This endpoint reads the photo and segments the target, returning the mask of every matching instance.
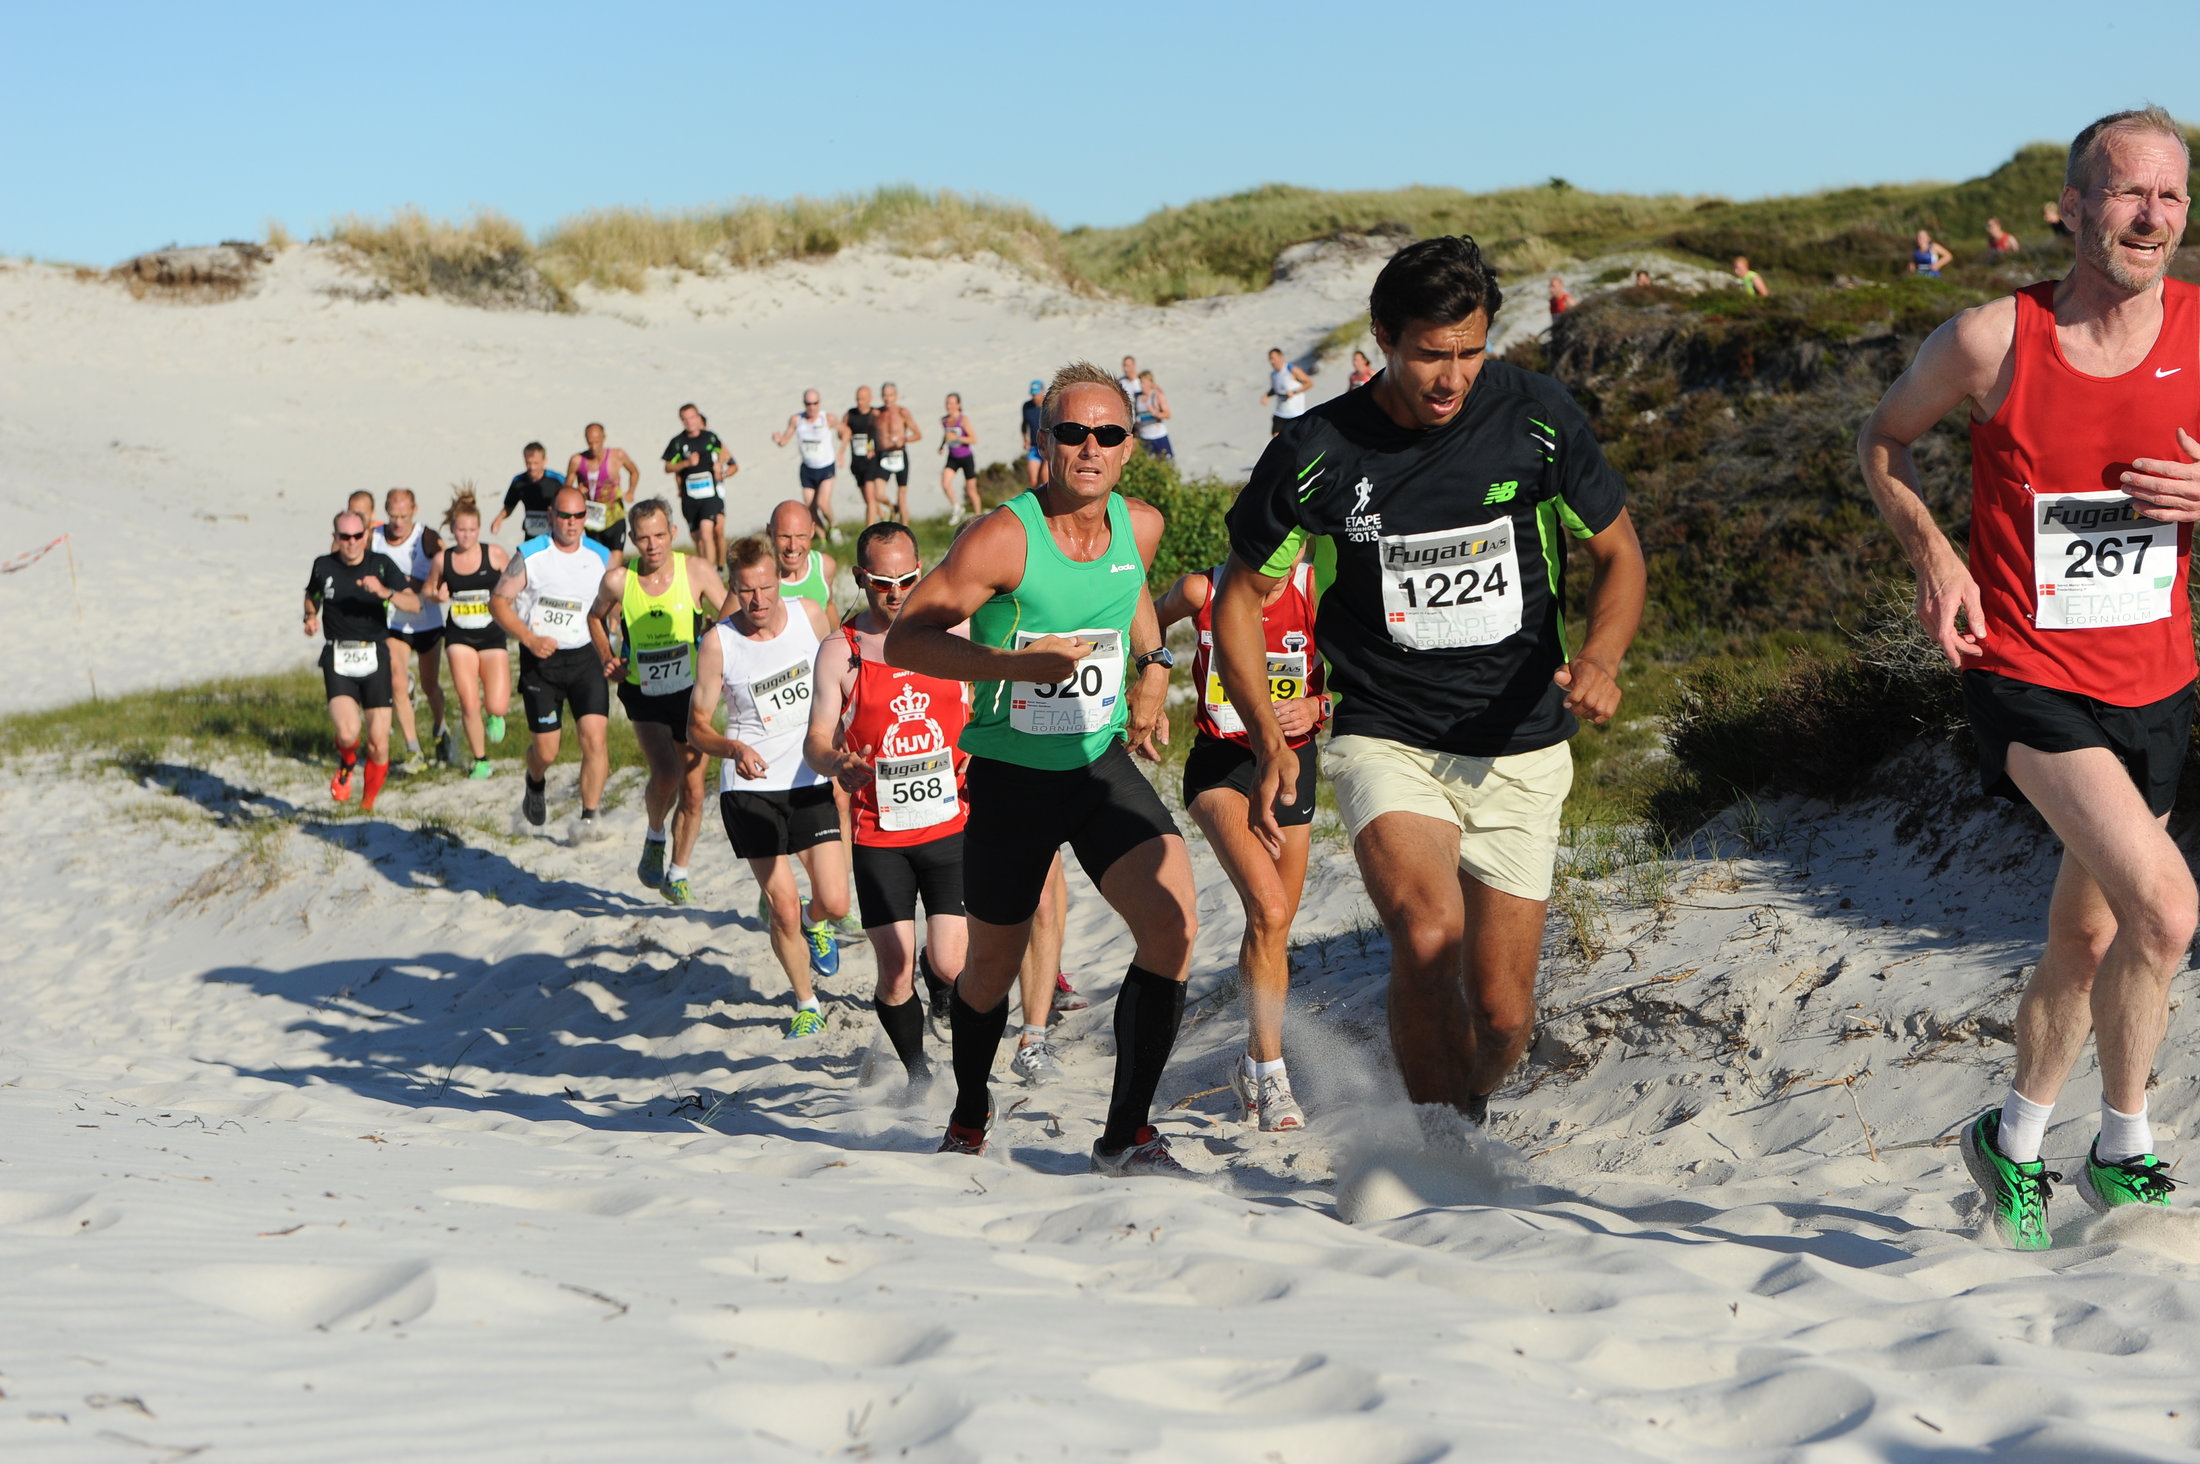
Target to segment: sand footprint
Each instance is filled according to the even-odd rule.
[[[1087,1379],[1096,1390],[1146,1406],[1201,1413],[1322,1414],[1365,1411],[1383,1401],[1373,1374],[1357,1366],[1333,1362],[1319,1353],[1275,1359],[1193,1357],[1161,1362],[1127,1364],[1098,1369]]]
[[[746,1308],[679,1317],[677,1325],[698,1336],[744,1349],[757,1348],[788,1353],[811,1361],[855,1368],[900,1366],[931,1355],[952,1340],[952,1331],[914,1321],[860,1311],[790,1308]]]
[[[875,1458],[897,1457],[934,1464],[961,1464],[978,1456],[951,1436],[971,1410],[961,1399],[910,1380],[881,1383],[860,1379],[808,1381],[756,1381],[731,1384],[705,1392],[695,1399],[698,1411],[749,1434],[822,1457]]]
[[[690,1197],[671,1196],[639,1188],[531,1187],[487,1185],[446,1188],[437,1192],[446,1199],[525,1210],[589,1214],[611,1217],[697,1208],[704,1202]]]
[[[98,1202],[96,1195],[89,1193],[54,1193],[31,1191],[0,1191],[0,1226],[27,1235],[54,1236],[96,1232],[114,1224],[120,1217],[119,1211]]]
[[[804,1238],[765,1243],[743,1249],[730,1256],[705,1258],[700,1265],[716,1273],[774,1281],[821,1283],[841,1281],[857,1276],[894,1257],[895,1253],[880,1247]]]
[[[428,1263],[418,1261],[371,1267],[300,1264],[238,1264],[205,1266],[168,1279],[170,1288],[188,1298],[280,1327],[363,1329],[377,1324],[405,1324],[426,1313],[436,1300],[436,1275]]]

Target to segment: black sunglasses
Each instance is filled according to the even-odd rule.
[[[1048,429],[1055,441],[1065,446],[1079,446],[1090,436],[1102,447],[1114,447],[1122,444],[1130,434],[1130,428],[1114,424],[1107,424],[1091,427],[1076,422],[1059,422]]]
[[[339,541],[344,542],[357,541],[366,537],[366,533],[364,531],[355,533],[338,533],[334,536]]]
[[[863,579],[871,586],[878,589],[897,588],[907,588],[914,585],[921,577],[921,570],[897,576],[890,576],[867,571],[861,571]]]
[[[552,516],[560,519],[573,520],[585,519],[587,515],[586,511],[574,512],[557,511],[553,510]]]

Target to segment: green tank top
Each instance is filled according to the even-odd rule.
[[[831,588],[823,572],[823,555],[814,549],[809,551],[807,572],[798,580],[781,580],[781,591],[783,598],[806,598],[814,601],[831,613]]]
[[[665,591],[654,595],[644,591],[639,566],[628,566],[621,607],[628,644],[627,682],[640,688],[646,695],[675,694],[694,685],[694,648],[697,637],[698,608],[690,588],[687,555],[675,552],[672,557],[673,571]]]
[[[1049,530],[1035,490],[1011,499],[1005,507],[1021,522],[1027,543],[1022,581],[1014,591],[995,595],[972,614],[969,632],[974,643],[1015,650],[1047,634],[1077,635],[1096,644],[1071,677],[1061,683],[981,682],[974,687],[974,709],[958,745],[971,754],[1040,769],[1059,770],[1089,766],[1120,738],[1127,720],[1125,689],[1130,633],[1145,575],[1125,501],[1118,492],[1108,500],[1109,546],[1097,560],[1085,564],[1066,557]]]

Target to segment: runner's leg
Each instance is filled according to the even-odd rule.
[[[1353,843],[1366,891],[1388,935],[1391,949],[1388,1009],[1391,1044],[1409,1099],[1416,1103],[1447,1103],[1464,1111],[1477,1092],[1468,1079],[1476,1044],[1463,984],[1465,899],[1457,869],[1460,829],[1449,821],[1413,813],[1390,811],[1368,822]]]
[[[432,727],[438,730],[446,727],[446,705],[441,676],[442,643],[440,641],[420,652],[420,679],[422,692],[431,711]]]
[[[2169,988],[2191,945],[2200,897],[2182,854],[2112,751],[2095,747],[2052,755],[2012,743],[2006,764],[2010,777],[2044,817],[2098,889],[2114,920],[2115,932],[2099,962],[2090,993],[2090,1010],[2105,1101],[2121,1113],[2144,1111],[2147,1077],[2167,1026]],[[2068,1072],[2067,1060],[2059,1073],[2036,1057],[2020,1081],[2020,1092],[2037,1083],[2048,1102]],[[2075,1050],[2042,1056],[2075,1058]]]
[[[509,654],[504,649],[480,651],[481,678],[485,707],[488,715],[503,718],[509,715],[512,684]]]
[[[657,723],[635,721],[630,724],[647,765],[648,773],[644,794],[645,816],[651,834],[665,834],[667,821],[680,806],[685,771],[682,747],[675,739],[670,727]]]
[[[671,863],[683,869],[689,866],[701,832],[706,791],[707,756],[683,742],[678,744],[682,763],[682,780],[679,788],[677,808],[672,821]]]
[[[537,782],[544,780],[550,767],[555,763],[560,751],[562,728],[531,733],[525,764],[528,777]]]
[[[1061,852],[1057,851],[1031,923],[1031,931],[1019,969],[1018,984],[1023,1026],[1043,1031],[1051,1020],[1065,937],[1066,915],[1066,880]],[[935,972],[947,978],[935,964]]]
[[[580,792],[583,810],[593,810],[600,806],[609,771],[608,752],[608,717],[601,714],[591,714],[576,718],[581,747]]]
[[[393,706],[397,713],[396,725],[408,747],[416,745],[418,741],[410,688],[410,647],[406,642],[393,636],[386,640]]]
[[[805,913],[806,923],[834,922],[848,913],[850,893],[849,870],[845,843],[829,840],[800,851],[798,856],[808,876],[811,893]]]
[[[1129,928],[1135,943],[1135,956],[1118,995],[1114,1024],[1117,1058],[1106,1123],[1097,1148],[1112,1154],[1138,1141],[1149,1123],[1159,1082],[1181,1026],[1186,976],[1197,927],[1195,886],[1187,850],[1182,837],[1171,834],[1149,839],[1120,856],[1101,874],[1100,892]]]
[[[386,764],[388,760],[391,723],[391,708],[376,708],[364,712],[365,748],[365,761],[370,764]]]
[[[483,701],[486,684],[483,674],[483,657],[471,646],[454,643],[449,646],[449,666],[454,689],[460,705],[464,736],[472,758],[477,761],[486,757],[486,736],[483,712]]]
[[[1238,959],[1248,1021],[1247,1055],[1257,1062],[1275,1061],[1282,1057],[1282,1028],[1289,983],[1288,954],[1290,933],[1300,900],[1310,845],[1310,825],[1283,827],[1283,857],[1272,860],[1247,825],[1248,800],[1232,788],[1212,788],[1198,795],[1190,811],[1217,855],[1243,906],[1246,922]]]
[[[791,860],[784,855],[765,858],[753,858],[746,861],[764,893],[769,911],[770,938],[773,951],[789,979],[798,1003],[812,1002],[815,998],[809,970],[808,946],[802,932],[801,903]]]
[[[347,753],[356,759],[360,752],[363,718],[359,701],[347,696],[329,698],[328,705],[335,739],[340,755]]]

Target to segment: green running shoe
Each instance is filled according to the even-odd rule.
[[[489,759],[483,758],[473,761],[468,779],[477,781],[488,779],[492,774],[492,765]]]
[[[486,728],[488,740],[493,744],[500,745],[505,741],[506,720],[503,716],[493,715],[486,716]]]
[[[2150,1154],[2110,1163],[2099,1160],[2097,1138],[2078,1176],[2077,1187],[2082,1198],[2094,1211],[2103,1212],[2122,1205],[2141,1204],[2168,1207],[2171,1203],[2171,1192],[2178,1182],[2171,1177],[2157,1156]]]
[[[826,1020],[821,1011],[808,1008],[802,1008],[797,1010],[789,1025],[786,1035],[788,1039],[809,1037],[823,1032],[826,1027]]]
[[[667,845],[666,841],[645,839],[643,851],[637,867],[637,878],[643,886],[654,889],[662,886],[665,876]]]
[[[668,903],[677,906],[687,906],[693,903],[690,882],[686,876],[675,878],[667,876],[658,887],[660,892]]]
[[[804,927],[804,935],[809,951],[809,963],[813,975],[824,977],[836,974],[840,966],[838,943],[833,927],[829,923],[821,921]]]
[[[2003,1156],[1995,1145],[1999,1128],[2000,1110],[1989,1108],[1964,1130],[1961,1147],[1966,1167],[1984,1195],[1995,1233],[2009,1248],[2032,1251],[2049,1249],[2053,1242],[2048,1227],[2047,1203],[2052,1193],[2052,1182],[2060,1182],[2061,1174],[2045,1170],[2042,1162],[2018,1163]]]

